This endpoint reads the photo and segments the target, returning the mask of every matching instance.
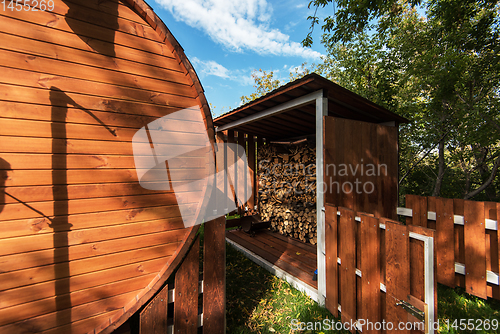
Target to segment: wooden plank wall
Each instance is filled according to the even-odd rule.
[[[264,139],[250,134],[246,134],[242,132],[237,132],[232,130],[228,130],[217,134],[220,143],[224,142],[233,144],[238,143],[240,147],[244,148],[248,163],[247,165],[249,173],[242,177],[237,175],[236,170],[234,175],[230,175],[231,179],[236,181],[231,190],[234,198],[234,194],[246,184],[251,184],[251,194],[246,194],[245,198],[248,197],[248,200],[242,202],[242,200],[235,198],[235,202],[238,208],[238,214],[243,215],[249,210],[257,210],[258,204],[258,191],[257,168],[258,165],[257,152],[259,146],[265,143]],[[229,157],[226,152],[224,159],[226,167],[234,164],[239,153]],[[246,179],[250,176],[250,180]]]
[[[483,298],[490,297],[500,300],[500,290],[498,279],[500,263],[498,222],[500,217],[500,203],[470,201],[458,199],[450,199],[435,197],[424,197],[412,195],[406,195],[406,208],[412,209],[411,217],[405,217],[407,225],[430,227],[436,230],[436,249],[438,265],[437,282],[452,287],[459,286],[465,288],[468,293]],[[456,272],[457,266],[465,267],[464,272]]]
[[[169,281],[174,281],[164,286],[148,303],[139,313],[139,333],[143,334],[186,333],[198,333],[201,326],[203,333],[212,334],[224,334],[226,329],[225,308],[226,301],[225,288],[225,230],[224,217],[220,217],[214,220],[205,223],[204,248],[200,250],[200,241],[197,237],[189,252],[180,265],[177,271]],[[203,262],[200,276],[199,251],[204,251]]]
[[[174,192],[147,191],[137,183],[131,140],[136,131],[155,119],[192,106],[202,107],[202,101],[188,72],[171,45],[127,4],[117,0],[103,1],[54,0],[54,11],[0,11],[0,166],[2,178],[0,204],[0,332],[9,333],[39,332],[50,333],[86,332],[107,323],[109,319],[122,313],[125,305],[140,298],[144,288],[151,287],[185,241],[190,229],[184,229]],[[194,155],[168,167],[182,179],[203,177],[207,164]],[[180,120],[171,124],[182,141],[193,148],[204,146],[198,135],[190,133],[190,125]],[[193,202],[191,207],[195,212],[199,203]],[[201,126],[207,127],[207,121],[202,119]],[[196,189],[195,194],[202,194],[203,189]]]
[[[355,323],[359,318],[375,323],[382,321],[391,322],[396,326],[400,322],[420,322],[395,303],[401,300],[409,301],[424,310],[424,261],[423,242],[409,236],[411,232],[435,238],[434,231],[423,227],[407,226],[386,218],[378,218],[373,215],[327,204],[325,213],[326,275],[326,307],[336,316],[340,312],[343,323]],[[437,310],[437,283],[434,282],[434,305]],[[363,332],[374,333],[383,332],[372,328],[363,327]],[[436,267],[436,259],[433,266]]]
[[[398,168],[398,137],[397,128],[370,123],[326,116],[324,120],[325,135],[324,140],[324,159],[325,181],[327,190],[325,194],[325,203],[349,208],[355,211],[368,212],[373,214],[377,217],[385,217],[396,219],[397,200],[398,188],[397,182]]]

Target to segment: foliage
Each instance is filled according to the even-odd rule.
[[[336,16],[327,16],[322,27],[325,33],[322,40],[328,52],[323,64],[318,65],[319,72],[341,85],[411,120],[410,124],[401,127],[400,136],[402,175],[408,175],[401,185],[404,191],[410,189],[416,175],[430,174],[434,182],[432,189],[425,187],[425,195],[441,195],[449,192],[450,184],[445,182],[447,175],[460,178],[460,182],[453,182],[452,196],[468,198],[480,194],[490,200],[499,200],[495,174],[500,162],[500,114],[498,110],[500,99],[500,70],[499,1],[480,1],[430,0],[425,2],[417,1],[353,1],[341,0],[336,2]],[[309,3],[317,8],[324,7],[332,1],[316,0]],[[313,26],[319,22],[315,14],[311,19]],[[312,43],[309,35],[304,44]],[[425,16],[421,15],[425,8]]]
[[[304,63],[299,66],[291,69],[289,73],[289,78],[281,80],[277,78],[277,72],[271,70],[269,72],[261,69],[252,71],[252,77],[254,81],[254,87],[256,91],[248,96],[242,96],[241,99],[242,103],[244,104],[254,100],[272,91],[290,81],[298,79],[310,73],[310,69],[307,67],[307,63]],[[310,66],[313,67],[314,63]]]

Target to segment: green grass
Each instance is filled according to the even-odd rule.
[[[292,319],[302,322],[324,321],[323,319],[334,319],[331,313],[320,306],[306,295],[293,288],[286,282],[272,275],[268,271],[253,263],[230,245],[226,243],[226,298],[227,334],[265,333],[296,333],[291,326]],[[305,330],[299,333],[317,333]],[[333,331],[324,331],[324,333],[337,333]]]
[[[306,295],[293,288],[286,282],[272,275],[268,271],[257,265],[231,246],[226,243],[226,317],[228,334],[271,333],[278,333],[282,334],[291,333],[349,333],[330,330],[318,331],[313,330],[295,331],[292,327],[292,319],[306,323],[322,321],[326,319],[337,321],[329,311],[321,307]],[[468,294],[461,288],[452,289],[438,284],[438,315],[440,326],[439,333],[500,333],[500,329],[494,330],[480,330],[474,331],[460,330],[460,319],[474,319],[475,323],[486,320],[500,319],[500,301],[491,299],[486,301]],[[203,245],[204,229],[202,224],[199,231],[201,248]],[[456,328],[446,328],[446,319],[451,325],[457,319]],[[200,263],[203,258],[203,248],[200,249]]]
[[[307,296],[293,288],[286,282],[272,275],[266,270],[255,264],[230,245],[226,243],[226,283],[227,301],[226,305],[227,327],[227,334],[271,333],[341,333],[337,331],[316,331],[312,330],[294,331],[291,325],[292,319],[307,323],[322,321],[326,319],[337,321],[329,311],[321,307]],[[486,301],[467,294],[460,288],[453,289],[438,285],[438,316],[441,325],[439,333],[472,333],[472,331],[460,330],[459,319],[496,319],[500,319],[500,301],[490,299]],[[445,322],[447,318],[451,325],[456,318],[458,329],[446,329]],[[487,331],[474,331],[474,333],[500,333],[499,329],[495,331],[491,329]],[[482,320],[474,320],[478,323]]]
[[[498,322],[498,327],[500,327],[500,301],[492,299],[484,300],[468,294],[461,288],[452,289],[438,284],[438,316],[440,320],[440,333],[500,333],[500,328],[484,330],[484,324],[482,330],[460,330],[460,319],[473,319],[473,323],[478,325],[482,323],[487,319],[491,322],[495,318]],[[456,328],[447,328],[445,320],[449,320],[450,326],[456,320]]]

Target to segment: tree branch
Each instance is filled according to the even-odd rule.
[[[496,160],[489,178],[478,188],[474,191],[470,192],[464,196],[464,199],[468,199],[480,193],[490,185],[494,179],[497,171],[500,166],[500,155],[499,155]]]

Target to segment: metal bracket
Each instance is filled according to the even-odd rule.
[[[401,300],[395,304],[397,305],[395,306],[400,306],[416,318],[422,321],[425,321],[425,312],[420,310],[419,309],[408,302],[406,301],[401,301]]]

